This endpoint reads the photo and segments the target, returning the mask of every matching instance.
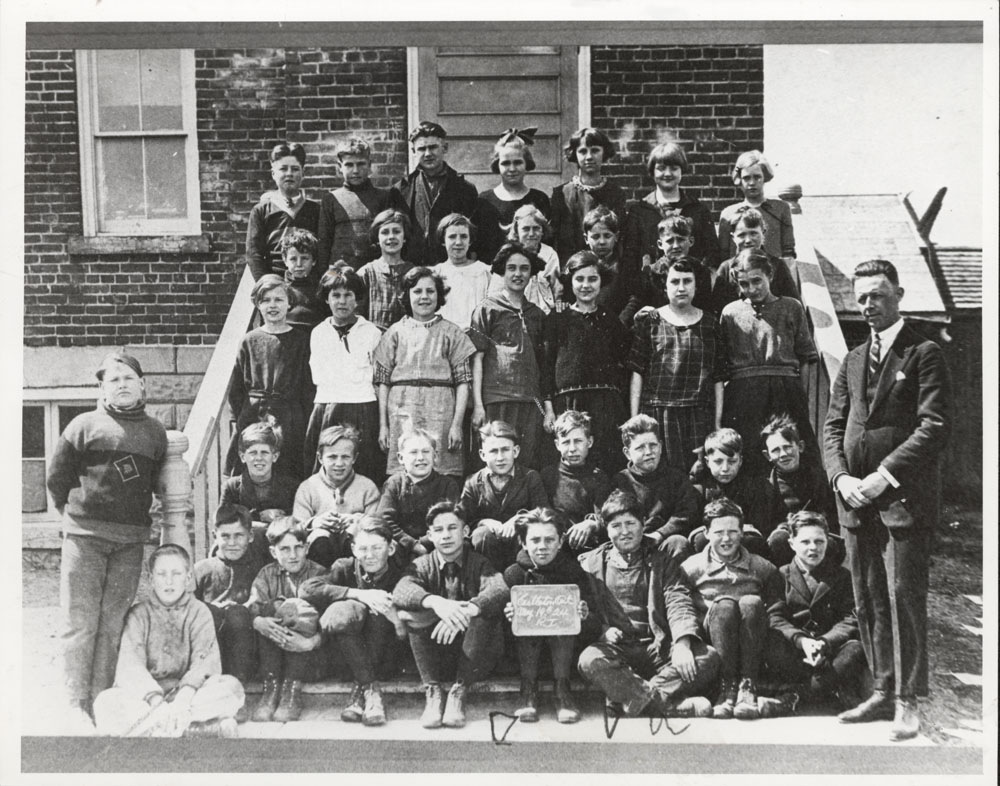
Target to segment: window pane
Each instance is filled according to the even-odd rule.
[[[142,113],[141,126],[143,130],[183,130],[180,54],[179,50],[141,50],[140,55],[140,70]]]
[[[47,504],[45,478],[45,464],[44,459],[23,459],[22,464],[22,513],[44,513],[47,509]]]
[[[22,409],[22,458],[43,458],[45,454],[44,407],[24,405]]]
[[[88,404],[58,405],[59,415],[59,433],[61,434],[69,424],[72,419],[81,414],[94,410],[97,402],[92,402]]]
[[[103,221],[146,217],[142,167],[142,140],[138,139],[97,139],[98,191],[101,209],[99,218]]]
[[[175,218],[183,218],[187,213],[185,150],[185,142],[183,138],[160,137],[146,139],[145,148],[148,206],[148,217],[156,219]]]
[[[139,131],[140,123],[138,65],[138,52],[134,50],[102,50],[97,52],[98,124],[100,131]]]

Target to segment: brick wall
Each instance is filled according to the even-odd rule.
[[[673,140],[684,144],[691,167],[682,184],[709,205],[716,218],[723,207],[742,198],[728,177],[735,159],[742,151],[763,147],[763,48],[759,46],[619,46],[591,48],[592,125],[610,130],[622,151],[605,170],[632,196],[638,198],[655,188],[645,169],[645,159],[650,149],[659,142]]]
[[[25,343],[28,347],[145,344],[213,344],[217,339],[242,270],[247,216],[262,192],[272,187],[266,154],[277,140],[286,139],[308,145],[306,188],[313,193],[338,186],[332,151],[339,136],[362,129],[373,142],[373,180],[383,186],[405,169],[406,76],[405,48],[352,50],[196,50],[196,94],[203,237],[196,242],[166,244],[145,241],[139,249],[105,242],[99,254],[82,239],[75,59],[73,51],[30,51],[26,61]]]

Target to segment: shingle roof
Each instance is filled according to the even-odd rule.
[[[800,198],[801,214],[793,217],[797,247],[808,244],[814,248],[839,318],[860,319],[854,297],[850,277],[857,264],[868,259],[883,258],[894,263],[906,292],[901,305],[904,314],[939,320],[947,320],[946,306],[925,255],[926,245],[917,232],[911,215],[899,194],[809,195]]]
[[[953,305],[957,309],[982,309],[982,249],[965,247],[935,247],[935,253]]]

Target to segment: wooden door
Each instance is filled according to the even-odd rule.
[[[489,170],[493,146],[502,131],[510,127],[538,126],[532,151],[537,167],[526,179],[528,186],[547,192],[576,172],[562,157],[562,147],[577,127],[577,48],[552,46],[513,47],[448,46],[419,48],[419,119],[436,121],[447,130],[449,145],[448,162],[481,191],[496,185],[498,177]]]

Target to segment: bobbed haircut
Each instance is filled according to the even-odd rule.
[[[650,176],[654,175],[656,165],[670,165],[679,167],[685,175],[689,170],[688,160],[683,148],[677,142],[665,142],[655,146],[650,152],[647,161],[647,169]]]
[[[860,278],[884,275],[893,286],[899,287],[899,278],[897,269],[890,261],[882,259],[874,259],[865,261],[857,265],[852,275],[852,282]]]
[[[649,433],[656,435],[659,441],[659,429],[656,421],[650,416],[643,414],[639,414],[630,418],[621,425],[619,429],[624,447],[629,447],[634,439],[641,435]]]
[[[378,245],[378,237],[381,227],[390,223],[395,223],[402,226],[404,235],[404,241],[410,239],[412,232],[412,226],[409,217],[401,211],[391,208],[382,211],[374,217],[369,233],[370,242],[374,245]]]
[[[736,160],[732,173],[732,177],[734,184],[739,185],[741,180],[742,170],[757,165],[761,166],[764,182],[768,182],[774,178],[774,171],[770,163],[761,151],[755,149],[742,153]]]
[[[583,227],[585,233],[590,231],[598,224],[604,224],[607,229],[616,234],[620,233],[620,223],[619,218],[615,212],[603,205],[599,205],[586,213],[583,219]]]
[[[322,430],[319,436],[317,447],[317,456],[321,459],[325,448],[331,447],[341,440],[345,440],[350,441],[353,445],[355,457],[357,455],[358,449],[361,442],[361,435],[358,429],[354,426],[350,424],[341,424],[332,426]]]
[[[710,528],[711,524],[716,519],[728,517],[734,517],[738,519],[742,528],[744,521],[744,515],[742,509],[737,503],[726,497],[721,497],[706,504],[703,513],[702,520],[707,532]]]
[[[367,142],[359,137],[354,136],[350,136],[338,143],[335,149],[335,155],[341,163],[345,157],[349,156],[360,157],[370,161],[371,155],[371,147]]]
[[[523,545],[529,527],[533,524],[541,524],[554,526],[560,539],[573,524],[564,512],[550,507],[538,507],[529,511],[520,513],[515,520],[514,524],[516,537]]]
[[[301,253],[311,255],[315,261],[318,254],[318,241],[315,235],[308,230],[296,227],[287,231],[281,239],[279,246],[280,253],[283,257],[289,249],[293,248]]]
[[[421,266],[413,268],[404,275],[401,282],[402,303],[406,315],[412,317],[413,313],[410,293],[422,279],[429,278],[434,282],[437,298],[437,309],[442,308],[446,302],[446,295],[449,290],[440,275],[430,268]]]
[[[587,437],[592,436],[592,428],[591,419],[588,413],[574,410],[566,410],[556,418],[554,426],[554,431],[557,437],[564,437],[572,431],[576,429],[582,429]]]
[[[158,560],[163,557],[174,556],[180,557],[185,563],[189,571],[192,564],[191,558],[187,550],[178,544],[168,543],[157,547],[150,555],[148,559],[147,564],[149,571],[153,571]]]
[[[511,441],[516,445],[520,445],[520,435],[514,427],[505,421],[499,420],[494,420],[485,423],[480,427],[479,432],[480,439],[484,441],[489,438],[507,439]]]
[[[669,262],[662,268],[662,273],[665,287],[666,279],[671,271],[674,271],[696,275],[699,263],[690,257],[685,256]]]
[[[239,451],[244,452],[254,445],[261,444],[267,445],[275,452],[280,451],[283,441],[283,433],[275,418],[269,414],[260,421],[249,425],[240,432]]]
[[[694,233],[694,227],[693,220],[685,216],[675,215],[663,219],[658,223],[657,228],[658,237],[662,237],[669,233],[679,235],[683,237],[692,237]]]
[[[449,228],[453,226],[464,226],[469,230],[470,244],[475,241],[477,233],[477,229],[474,223],[467,217],[460,213],[455,212],[447,215],[438,223],[435,234],[438,244],[443,245],[446,231]]]
[[[365,295],[365,287],[364,283],[354,270],[345,263],[337,263],[322,276],[319,282],[318,293],[323,301],[327,300],[331,292],[336,289],[345,289],[353,293],[359,303]]]
[[[642,523],[645,515],[641,503],[633,492],[616,488],[607,497],[600,510],[600,519],[605,528],[609,522],[623,515],[630,515]]]
[[[740,212],[736,220],[733,225],[733,232],[741,225],[749,229],[756,229],[766,236],[767,232],[767,226],[762,214],[757,208],[749,207]]]
[[[795,537],[802,528],[810,526],[817,527],[823,530],[825,534],[829,535],[829,526],[825,516],[821,512],[801,510],[794,513],[789,514],[786,520],[791,531],[792,537]]]
[[[531,146],[522,139],[516,137],[505,141],[503,139],[495,143],[493,150],[490,166],[490,170],[495,174],[499,174],[499,158],[504,149],[508,148],[516,150],[520,152],[525,162],[525,169],[529,172],[534,170],[536,166],[531,150]]]
[[[704,444],[704,455],[707,457],[716,451],[732,458],[743,453],[743,440],[739,433],[731,428],[720,428],[710,433],[706,438]]]
[[[268,526],[265,532],[265,536],[270,546],[273,546],[280,542],[286,535],[292,535],[299,543],[306,543],[308,533],[302,524],[292,516],[282,516],[273,520]]]
[[[274,274],[266,274],[259,279],[254,285],[251,291],[251,298],[254,305],[259,306],[264,296],[268,293],[276,289],[282,289],[285,293],[290,305],[297,303],[298,299],[297,295],[281,276]]]
[[[518,228],[521,222],[529,218],[533,219],[542,227],[543,233],[543,242],[550,235],[551,229],[550,221],[538,207],[529,203],[522,206],[515,211],[510,225],[506,227],[508,240],[518,242]]]
[[[509,241],[500,248],[493,260],[491,267],[493,273],[502,277],[508,260],[517,254],[526,258],[531,264],[531,274],[535,275],[544,270],[544,264],[539,256],[517,241]]]
[[[565,270],[565,276],[569,281],[577,271],[588,267],[597,267],[602,274],[602,284],[604,272],[601,267],[601,263],[596,254],[588,250],[583,250],[575,253],[567,260]]]
[[[737,254],[731,269],[734,277],[739,272],[748,273],[753,270],[758,270],[762,272],[769,278],[773,277],[774,269],[767,253],[760,249],[745,249]]]
[[[269,160],[272,164],[285,157],[291,156],[296,158],[301,166],[304,167],[306,162],[306,155],[304,147],[298,143],[293,143],[283,142],[275,145],[271,150],[269,156]]]
[[[772,416],[760,431],[760,437],[766,444],[766,440],[772,436],[779,435],[792,442],[802,442],[798,426],[788,413],[782,413],[777,415]]]
[[[428,530],[439,516],[446,514],[454,514],[463,524],[467,526],[466,518],[462,510],[457,501],[445,499],[437,502],[429,508],[425,518],[425,524]]]
[[[576,163],[576,152],[581,145],[592,146],[600,146],[603,150],[603,164],[609,161],[617,154],[617,148],[605,132],[594,127],[583,127],[574,132],[564,147],[564,153],[566,160],[572,163]]]
[[[252,531],[252,515],[249,509],[242,505],[223,503],[216,510],[213,519],[213,524],[215,528],[229,524],[238,523],[248,532]]]

